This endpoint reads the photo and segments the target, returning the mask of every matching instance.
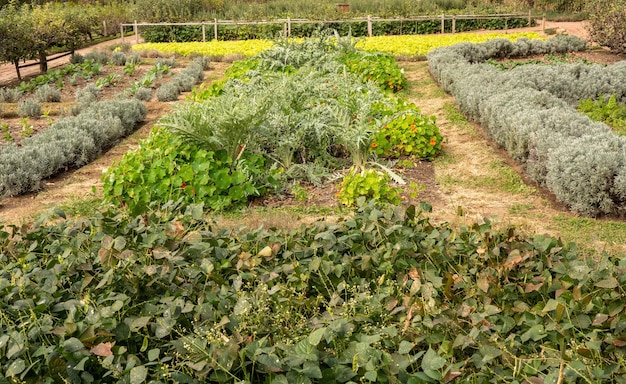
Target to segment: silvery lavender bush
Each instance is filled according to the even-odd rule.
[[[530,177],[549,189],[561,201],[577,212],[588,215],[624,213],[626,198],[626,139],[614,135],[606,124],[593,122],[575,110],[578,100],[597,97],[603,94],[614,94],[620,99],[626,99],[626,63],[619,63],[607,66],[599,65],[565,64],[556,66],[530,65],[521,66],[508,71],[502,71],[484,62],[490,58],[504,58],[535,54],[560,53],[584,49],[585,41],[569,36],[564,36],[544,41],[521,39],[516,42],[493,40],[483,44],[464,43],[436,50],[428,55],[429,68],[441,87],[454,95],[461,110],[471,118],[480,123],[493,140],[508,151],[512,158],[521,163]]]
[[[145,118],[147,108],[139,101],[134,99],[128,100],[115,99],[99,102],[86,108],[77,116],[58,120],[49,128],[34,136],[24,139],[20,147],[11,143],[4,146],[0,154],[0,197],[13,196],[41,189],[41,179],[49,177],[69,167],[81,166],[93,160],[105,149],[113,145],[122,137],[131,132],[137,123]]]
[[[162,85],[157,89],[156,94],[157,99],[162,102],[175,101],[177,100],[179,95],[181,91],[178,85],[172,82],[169,82]]]
[[[38,101],[43,102],[61,102],[61,96],[60,92],[57,88],[52,86],[48,84],[44,84],[36,89],[35,94]]]
[[[122,66],[126,65],[127,57],[125,53],[120,51],[113,51],[110,58],[110,63],[111,63],[116,66]]]

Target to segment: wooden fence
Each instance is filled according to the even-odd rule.
[[[135,42],[139,43],[139,27],[150,26],[201,26],[202,30],[202,41],[206,43],[207,37],[207,27],[212,28],[213,36],[214,40],[219,40],[218,31],[219,26],[261,25],[268,24],[283,24],[283,34],[287,37],[291,37],[291,27],[295,24],[343,23],[367,23],[367,32],[368,36],[372,37],[372,24],[378,22],[398,22],[441,21],[441,33],[445,33],[445,22],[451,19],[451,29],[452,33],[456,33],[456,20],[480,20],[501,19],[505,19],[505,29],[508,29],[507,21],[510,19],[521,18],[527,18],[529,27],[532,23],[532,15],[530,11],[526,14],[504,14],[482,15],[453,15],[421,16],[393,18],[381,18],[369,16],[361,18],[330,20],[293,19],[289,18],[285,19],[250,21],[218,20],[197,22],[171,23],[149,23],[143,22],[125,23],[120,25],[120,32],[124,43],[125,27],[132,27],[134,32]]]

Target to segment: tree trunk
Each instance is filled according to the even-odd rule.
[[[47,61],[47,57],[45,51],[41,51],[40,53],[39,51],[39,61],[40,73],[43,74],[47,73],[48,68]]]
[[[20,81],[22,80],[20,71],[19,66],[19,59],[17,60],[15,60],[14,63],[18,79]]]

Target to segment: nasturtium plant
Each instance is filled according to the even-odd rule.
[[[372,144],[372,151],[381,157],[390,158],[397,158],[401,156],[406,156],[431,160],[441,151],[443,138],[438,128],[435,123],[435,116],[423,116],[419,111],[409,111],[386,124],[382,129],[375,134]]]
[[[396,61],[391,55],[382,53],[369,53],[355,50],[346,52],[339,60],[346,66],[349,71],[359,76],[361,80],[367,81],[371,81],[383,89],[396,92],[405,88],[408,83],[403,70],[399,68]]]
[[[106,199],[126,205],[132,213],[137,214],[145,211],[153,201],[165,202],[181,200],[184,205],[203,202],[208,209],[219,210],[247,201],[248,197],[261,194],[263,188],[259,188],[253,182],[261,173],[264,160],[247,152],[235,161],[229,157],[225,150],[209,151],[199,148],[194,142],[185,142],[178,136],[174,135],[166,130],[162,129],[154,131],[149,138],[141,144],[137,151],[127,153],[122,160],[104,174],[104,194]]]
[[[357,168],[352,168],[344,178],[339,191],[336,196],[342,204],[348,206],[354,206],[359,198],[373,199],[379,203],[384,203],[399,204],[401,200],[400,188],[390,186],[391,178],[387,173],[373,169],[358,170]]]

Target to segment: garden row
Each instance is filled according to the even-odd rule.
[[[482,125],[495,142],[506,149],[514,160],[521,162],[529,176],[550,190],[558,200],[577,212],[588,215],[611,214],[623,215],[626,199],[626,139],[613,133],[606,124],[594,122],[575,109],[581,99],[597,99],[603,95],[613,95],[619,101],[626,97],[626,69],[624,61],[607,66],[583,63],[551,65],[525,65],[504,71],[486,62],[489,58],[521,57],[534,54],[566,52],[585,49],[586,42],[574,37],[560,37],[543,42],[521,39],[514,43],[502,40],[496,40],[477,45],[465,44],[437,50],[428,55],[430,70],[442,87],[453,94],[463,112]]]
[[[145,41],[153,43],[164,42],[197,42],[203,40],[203,29],[199,24],[190,26],[153,26],[140,28],[140,32]],[[408,21],[395,20],[393,21],[377,21],[372,24],[372,35],[376,36],[387,35],[397,35],[436,34],[441,33],[441,20]],[[350,36],[359,37],[368,36],[368,22],[330,22],[308,23],[292,23],[289,36],[297,38],[311,37],[321,29],[332,29],[342,36]],[[233,40],[272,39],[282,34],[284,27],[282,23],[272,24],[221,26],[218,31],[218,40]],[[528,26],[528,18],[512,18],[508,19],[461,19],[455,21],[455,32],[463,32],[483,29],[494,30],[503,30],[509,28],[519,28]],[[443,29],[448,33],[452,31],[452,20],[445,20]]]
[[[59,119],[49,127],[30,137],[26,137],[18,144],[10,142],[1,146],[0,159],[0,197],[13,196],[41,189],[42,180],[64,170],[82,166],[93,160],[102,152],[133,131],[138,123],[143,120],[147,110],[140,100],[148,100],[152,98],[154,82],[156,78],[166,74],[171,74],[170,67],[162,61],[157,61],[153,67],[146,71],[145,75],[114,99],[99,101],[105,82],[90,83],[76,92],[76,102],[70,109],[72,116]],[[203,78],[209,62],[206,58],[200,57],[185,68],[174,75],[157,89],[156,94],[158,101],[169,101],[177,99],[181,92],[188,91]],[[47,96],[45,101],[55,101],[48,97],[58,95],[58,90],[38,78],[29,83],[23,83],[20,87],[4,91],[3,96],[11,95],[19,97],[24,84],[41,83],[33,92],[38,96],[44,89]],[[33,98],[28,98],[18,104],[18,113],[23,111],[28,116],[37,118],[41,116],[41,105]],[[135,55],[128,55],[123,65],[132,69],[137,64]],[[115,51],[111,56],[101,57],[101,61],[118,58],[118,64],[122,65],[121,57],[126,55]],[[86,64],[90,69],[93,65],[93,60],[88,60]]]
[[[381,36],[359,39],[356,43],[357,49],[373,52],[385,52],[393,55],[410,57],[423,56],[435,48],[452,45],[462,42],[468,42],[479,43],[498,38],[514,40],[524,37],[530,39],[539,39],[539,34],[535,32],[518,32],[509,34],[499,33],[465,33],[441,36]],[[203,43],[198,42],[178,43],[146,43],[133,45],[132,49],[137,52],[159,51],[163,54],[176,54],[182,56],[204,55],[212,58],[219,59],[230,56],[242,55],[247,56],[254,56],[272,47],[274,41],[266,40],[224,41],[213,41]]]
[[[17,382],[61,381],[75,383],[127,383],[164,382],[249,383],[382,382],[413,383],[436,382],[563,382],[621,382],[626,376],[622,361],[626,341],[624,293],[618,288],[626,283],[626,275],[622,258],[579,259],[575,247],[548,237],[523,238],[512,229],[499,231],[487,222],[459,230],[431,224],[415,207],[408,207],[404,216],[395,208],[363,207],[349,218],[315,224],[292,231],[217,231],[204,219],[202,206],[189,206],[184,216],[171,204],[136,217],[114,210],[105,210],[91,218],[39,223],[32,229],[0,228],[0,381]]]
[[[129,153],[104,176],[104,194],[107,199],[127,206],[135,213],[143,212],[153,202],[182,201],[186,204],[203,202],[207,208],[218,210],[245,202],[251,198],[277,192],[300,181],[318,184],[335,180],[337,172],[350,167],[338,199],[351,206],[360,195],[397,203],[400,199],[399,191],[387,184],[392,179],[403,182],[390,168],[376,160],[377,156],[388,158],[403,156],[431,159],[441,150],[442,137],[432,118],[422,115],[414,105],[390,93],[406,87],[406,79],[393,58],[384,54],[358,52],[347,40],[338,41],[325,34],[300,42],[283,40],[275,46],[253,58],[237,62],[226,72],[226,78],[193,92],[194,101],[181,105],[172,113],[161,119],[158,127],[137,151]]]

